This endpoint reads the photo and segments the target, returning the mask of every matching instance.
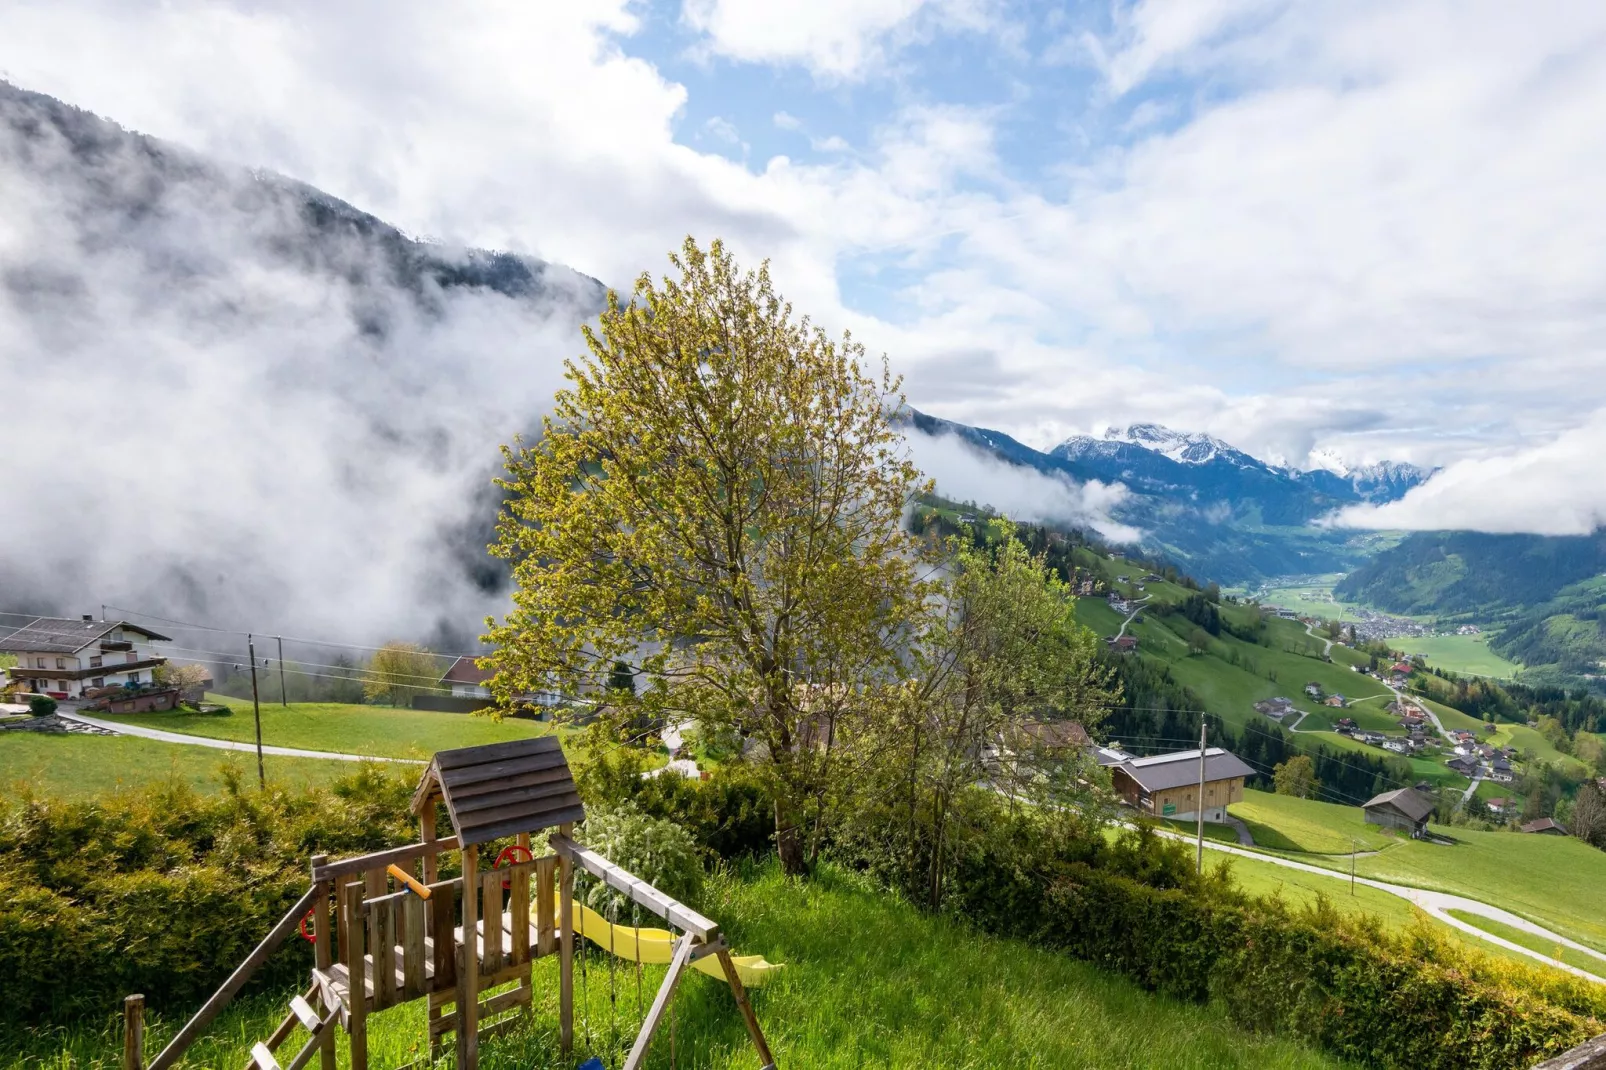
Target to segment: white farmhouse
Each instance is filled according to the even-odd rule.
[[[79,619],[41,617],[0,636],[0,653],[15,655],[19,664],[6,670],[10,678],[22,681],[30,690],[61,699],[78,699],[86,689],[108,686],[149,684],[152,670],[169,660],[157,653],[153,644],[171,639],[130,622],[97,620],[87,615]]]

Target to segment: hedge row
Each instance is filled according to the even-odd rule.
[[[1526,1068],[1606,1030],[1606,996],[1595,985],[1461,951],[1424,927],[1395,936],[1321,908],[1297,912],[1227,891],[1154,887],[1081,860],[1022,865],[1018,844],[1008,849],[975,852],[962,863],[952,907],[986,930],[1029,939],[1125,975],[1151,990],[1194,1001],[1216,1000],[1245,1029],[1296,1036],[1361,1065],[1419,1070],[1506,1070]]]

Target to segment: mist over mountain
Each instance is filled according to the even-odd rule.
[[[1393,501],[1432,473],[1408,464],[1366,466],[1342,475],[1328,470],[1301,471],[1262,461],[1210,435],[1175,431],[1156,424],[1136,424],[1098,436],[1072,436],[1045,454],[998,431],[972,427],[913,411],[909,417],[912,428],[923,435],[965,443],[973,450],[1018,468],[1056,476],[1074,486],[1100,487],[1101,523],[1131,532],[1129,540],[1173,559],[1199,577],[1233,584],[1284,575],[1345,571],[1366,559],[1377,539],[1368,533],[1335,529],[1314,523],[1349,505]],[[962,495],[985,503],[985,490],[979,495]],[[943,472],[932,472],[943,491]]]
[[[498,606],[500,576],[483,551],[496,506],[496,445],[534,427],[561,379],[561,360],[581,348],[576,325],[599,310],[605,290],[597,281],[535,258],[420,242],[344,202],[283,176],[224,166],[41,95],[0,82],[0,364],[5,400],[7,520],[0,531],[0,609],[68,613],[93,610],[102,602],[228,626],[360,638],[443,635],[465,643],[481,617]]]

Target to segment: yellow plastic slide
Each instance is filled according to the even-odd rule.
[[[585,904],[576,901],[576,932],[584,936],[597,946],[622,959],[650,964],[668,964],[673,958],[674,935],[666,929],[642,928],[613,924]],[[744,987],[762,986],[782,965],[767,962],[761,955],[731,956]],[[725,974],[716,957],[711,956],[692,963],[694,968],[722,980]]]

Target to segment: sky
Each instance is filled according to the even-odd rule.
[[[1606,522],[1606,482],[1596,474],[1606,431],[1606,8],[1594,2],[1172,0],[1058,5],[980,0],[617,0],[494,3],[9,0],[0,4],[0,76],[223,159],[292,174],[424,237],[531,253],[624,287],[641,271],[659,272],[684,235],[725,238],[745,261],[769,258],[779,288],[818,321],[888,355],[916,407],[1047,447],[1067,436],[1143,419],[1214,434],[1267,459],[1304,466],[1315,449],[1359,463],[1387,458],[1443,467],[1441,475],[1397,504],[1345,515],[1353,525],[1574,532]]]

